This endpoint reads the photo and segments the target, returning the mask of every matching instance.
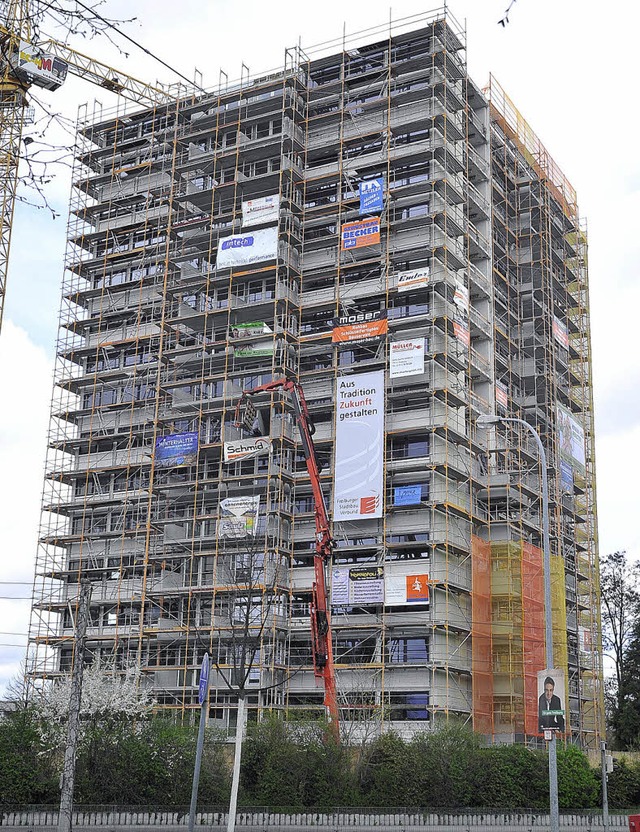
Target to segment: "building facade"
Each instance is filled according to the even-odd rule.
[[[309,624],[315,534],[313,498],[289,398],[279,391],[254,397],[251,411],[235,412],[242,392],[281,377],[299,378],[315,425],[314,441],[337,547],[327,574],[332,602],[333,647],[343,730],[357,735],[389,725],[407,734],[456,718],[496,741],[536,741],[537,730],[536,672],[544,668],[540,469],[534,446],[520,429],[476,430],[478,414],[522,416],[540,432],[550,460],[555,666],[565,671],[567,716],[574,739],[596,748],[603,729],[586,244],[573,190],[495,80],[483,92],[466,74],[464,31],[450,14],[437,13],[348,39],[321,54],[288,51],[282,71],[142,112],[86,115],[79,127],[40,546],[36,570],[28,671],[35,688],[70,671],[75,641],[73,609],[82,577],[92,585],[86,656],[113,668],[140,667],[160,706],[183,714],[198,707],[198,669],[206,651],[213,662],[209,717],[221,726],[234,726],[237,684],[246,688],[250,719],[272,710],[322,713],[322,691],[313,675]],[[353,497],[365,485],[374,489],[358,503]]]

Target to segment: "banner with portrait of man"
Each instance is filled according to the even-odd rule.
[[[538,686],[538,729],[541,736],[549,730],[565,734],[565,678],[564,671],[552,668],[539,671],[537,675]]]

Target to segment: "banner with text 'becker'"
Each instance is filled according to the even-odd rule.
[[[383,509],[384,394],[384,370],[368,373],[338,377],[336,396],[336,429],[335,474],[333,509],[334,521],[381,518]]]

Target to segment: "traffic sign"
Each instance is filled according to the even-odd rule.
[[[207,697],[210,665],[208,653],[205,653],[202,662],[200,673],[198,700],[201,706]]]

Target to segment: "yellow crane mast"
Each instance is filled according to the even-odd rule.
[[[175,101],[177,95],[160,85],[155,86],[126,74],[52,39],[35,44],[31,42],[31,28],[29,15],[28,0],[6,0],[3,18],[0,21],[0,329],[2,324],[9,259],[11,235],[18,179],[23,127],[28,103],[28,93],[32,86],[51,91],[58,89],[70,73],[144,107]]]

